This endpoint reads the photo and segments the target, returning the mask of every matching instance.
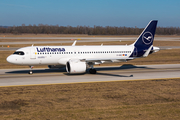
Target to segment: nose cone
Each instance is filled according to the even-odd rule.
[[[17,64],[17,58],[15,56],[11,55],[6,58],[7,62],[14,64]]]
[[[7,57],[6,60],[7,62],[12,63],[14,62],[12,62],[13,60],[12,58],[11,55]]]

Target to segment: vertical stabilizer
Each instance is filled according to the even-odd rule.
[[[137,57],[139,57],[143,56],[144,53],[152,46],[154,39],[154,37],[156,29],[157,23],[159,21],[155,20],[150,21],[149,23],[140,35],[136,41],[132,44],[134,47],[134,51],[131,56],[131,57],[135,57],[133,55],[135,51],[137,54],[136,58]]]

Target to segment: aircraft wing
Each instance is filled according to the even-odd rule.
[[[82,59],[79,61],[84,61],[88,63],[92,62],[93,63],[99,64],[107,62],[125,62],[129,60],[133,60],[135,58],[128,58],[124,59],[120,58],[122,59],[118,58],[105,59],[97,58],[88,58],[90,59],[86,58],[88,59]]]

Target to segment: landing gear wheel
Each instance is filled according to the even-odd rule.
[[[90,69],[89,72],[91,74],[96,74],[96,70],[94,69]]]
[[[29,74],[32,75],[34,73],[31,71],[29,71]]]

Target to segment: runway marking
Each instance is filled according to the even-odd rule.
[[[119,80],[105,81],[99,81],[85,82],[79,82],[65,83],[58,83],[44,84],[38,84],[24,85],[16,85],[4,86],[0,86],[1,87],[19,87],[34,86],[41,86],[50,85],[54,85],[69,84],[85,84],[94,83],[98,83],[113,82],[122,82],[135,81],[139,81],[154,80],[160,80],[167,79],[165,80],[174,79],[180,79],[180,77],[176,77],[178,78],[161,78],[147,79],[141,79],[127,80]]]

